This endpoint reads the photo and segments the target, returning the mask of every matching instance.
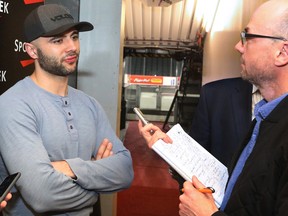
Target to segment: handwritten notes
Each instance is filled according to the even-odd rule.
[[[194,174],[205,186],[213,187],[216,190],[213,196],[218,207],[221,205],[224,196],[225,188],[228,178],[228,172],[227,168],[204,148],[199,144],[185,132],[179,124],[175,124],[167,133],[172,140],[173,140],[173,144],[167,144],[162,140],[158,140],[151,148],[158,154],[172,167],[186,180],[191,181]]]

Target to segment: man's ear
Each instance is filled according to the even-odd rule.
[[[282,45],[282,49],[277,52],[276,55],[275,65],[278,66],[283,66],[288,64],[288,43],[285,42],[283,46]]]
[[[32,44],[30,43],[28,43],[26,41],[25,45],[25,49],[29,56],[34,59],[38,58],[37,51],[36,47]]]

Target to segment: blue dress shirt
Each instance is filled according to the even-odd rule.
[[[272,111],[284,98],[288,94],[286,94],[279,97],[278,98],[267,103],[264,99],[257,103],[255,107],[254,113],[256,121],[256,123],[251,136],[250,140],[242,152],[233,171],[226,188],[225,194],[221,205],[220,210],[224,210],[232,192],[234,186],[238,178],[238,177],[242,171],[246,161],[253,149],[258,135],[261,121],[265,119]]]

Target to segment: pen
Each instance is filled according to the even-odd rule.
[[[139,108],[135,107],[134,106],[133,110],[135,113],[137,115],[144,125],[146,125],[150,122],[145,119],[143,114]],[[150,131],[151,136],[154,132],[153,130],[150,130]]]
[[[215,191],[215,189],[211,187],[207,187],[203,188],[197,188],[198,191],[204,193],[214,193]],[[183,187],[181,191],[184,192],[184,188]]]

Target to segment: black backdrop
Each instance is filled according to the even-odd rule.
[[[23,25],[24,19],[28,13],[40,4],[43,4],[44,1],[34,0],[35,1],[19,0],[6,0],[4,3],[5,10],[0,11],[0,49],[1,53],[0,70],[0,95],[19,80],[30,74],[33,70],[33,65],[31,61],[25,51],[23,45],[25,41],[23,31]]]

